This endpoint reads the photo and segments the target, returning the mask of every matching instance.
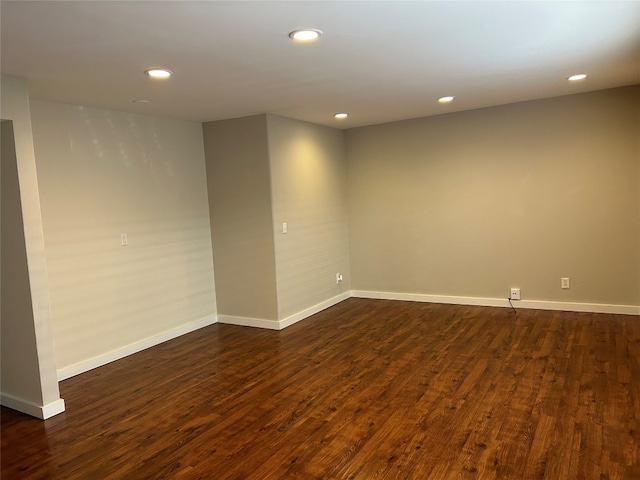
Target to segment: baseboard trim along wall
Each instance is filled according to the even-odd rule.
[[[218,315],[218,323],[261,328],[276,330],[281,330],[323,310],[343,301],[351,296],[350,292],[344,292],[344,293],[333,297],[327,300],[306,309],[281,320],[272,320],[256,318],[225,315]]]
[[[27,400],[3,393],[0,393],[0,404],[8,408],[13,409],[37,418],[45,420],[49,418],[65,411],[65,404],[63,399],[59,399],[46,405],[39,405]]]
[[[306,309],[288,317],[280,321],[281,329],[283,329],[306,318],[341,302],[351,297],[351,292],[348,291]]]
[[[199,320],[185,324],[175,328],[160,333],[98,356],[89,359],[57,370],[58,382],[125,357],[199,329],[217,322],[216,315],[210,315]]]
[[[273,320],[225,315],[209,316],[202,319],[153,336],[101,355],[58,370],[58,380],[61,381],[180,336],[215,323],[281,330],[345,300],[350,297],[435,303],[497,307],[510,307],[507,299],[499,298],[468,297],[357,290],[352,290],[338,295],[281,320]],[[517,301],[513,300],[513,304],[516,309],[520,308],[580,312],[640,315],[640,306],[563,302],[526,300]],[[41,415],[51,416],[64,411],[64,403],[61,399],[61,408],[57,401],[49,406],[41,407],[2,393],[2,405],[21,411],[40,418],[48,418]]]
[[[281,320],[280,321],[280,329],[285,328],[304,319],[335,305],[351,297],[351,292],[345,292],[312,306]]]
[[[569,302],[535,301],[528,301],[513,301],[515,307],[545,310],[554,310],[580,312],[617,314],[634,315],[640,315],[640,306],[604,304],[576,303]]]
[[[259,328],[275,330],[280,330],[279,321],[266,319],[226,315],[218,314],[218,323]]]
[[[468,297],[419,294],[354,290],[350,293],[352,297],[378,299],[412,301],[434,303],[499,307],[510,307],[508,299],[496,298]],[[582,303],[527,300],[512,300],[514,308],[583,312],[636,315],[640,315],[640,306]]]

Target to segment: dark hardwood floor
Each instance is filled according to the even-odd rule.
[[[350,299],[280,332],[225,325],[213,325],[60,383],[67,411],[44,422],[3,408],[1,421],[2,479],[302,479],[640,479],[640,318],[635,316],[519,310],[515,316],[508,309],[360,299]]]

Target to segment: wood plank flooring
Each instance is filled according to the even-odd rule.
[[[640,479],[640,318],[635,316],[519,310],[516,316],[507,309],[361,299],[352,298],[280,332],[216,324],[60,383],[67,412],[43,422],[3,408],[1,423],[2,479],[366,479]]]

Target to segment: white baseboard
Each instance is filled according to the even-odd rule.
[[[351,296],[350,292],[345,292],[292,315],[281,320],[272,320],[248,317],[244,317],[225,315],[218,315],[218,323],[261,328],[276,330],[281,330],[323,310],[343,301]]]
[[[387,292],[352,290],[351,297],[378,299],[411,301],[435,303],[500,307],[510,307],[507,299],[499,298],[449,296]],[[581,312],[619,314],[640,315],[640,306],[565,302],[526,300],[512,300],[513,306],[519,308]]]
[[[411,301],[433,303],[455,304],[460,305],[490,306],[499,307],[508,306],[507,300],[503,299],[475,297],[448,296],[421,294],[385,292],[354,290],[350,293],[352,297],[377,299],[394,300]]]
[[[216,323],[217,319],[215,315],[211,315],[201,319],[160,333],[133,343],[72,365],[58,369],[57,373],[58,381],[61,381],[133,354],[204,327]]]
[[[634,315],[640,315],[640,306],[607,304],[578,303],[572,302],[564,302],[525,300],[519,301],[512,301],[515,307],[534,309],[566,311],[578,312],[599,313]]]
[[[351,297],[351,292],[345,292],[315,305],[295,314],[280,320],[281,330],[308,317],[339,303]]]
[[[218,323],[224,324],[228,324],[240,326],[244,326],[276,330],[280,330],[279,321],[275,320],[263,319],[259,318],[245,317],[226,315],[218,314]]]
[[[0,404],[8,408],[13,409],[37,418],[45,420],[49,418],[65,411],[65,404],[63,399],[59,399],[46,405],[39,405],[30,401],[4,393],[0,393]]]
[[[338,295],[281,320],[274,320],[224,315],[212,315],[196,321],[153,336],[81,362],[57,370],[58,381],[61,381],[90,370],[217,322],[227,324],[281,330],[342,301],[350,297],[423,302],[496,307],[509,307],[507,299],[499,298],[468,297],[357,290],[353,290]],[[640,315],[640,306],[546,301],[526,300],[514,301],[513,306],[517,308],[581,312]],[[6,394],[2,394],[2,404],[40,418],[47,418],[64,410],[64,401],[61,408],[57,401],[47,406],[34,405]]]

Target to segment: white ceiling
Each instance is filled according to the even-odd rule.
[[[198,121],[208,121],[267,112],[324,125],[344,128],[640,83],[640,1],[225,1],[5,1],[1,1],[1,72],[28,78],[31,97],[61,102]],[[294,43],[287,34],[299,27],[320,28],[325,34],[313,44]],[[176,73],[169,81],[152,80],[142,73],[149,67],[167,67]],[[590,74],[584,82],[570,83],[565,78],[575,73]],[[437,97],[455,94],[456,100],[450,105],[438,104]],[[351,115],[345,121],[334,120],[333,113],[345,111]],[[131,103],[135,99],[149,100],[149,104]]]

